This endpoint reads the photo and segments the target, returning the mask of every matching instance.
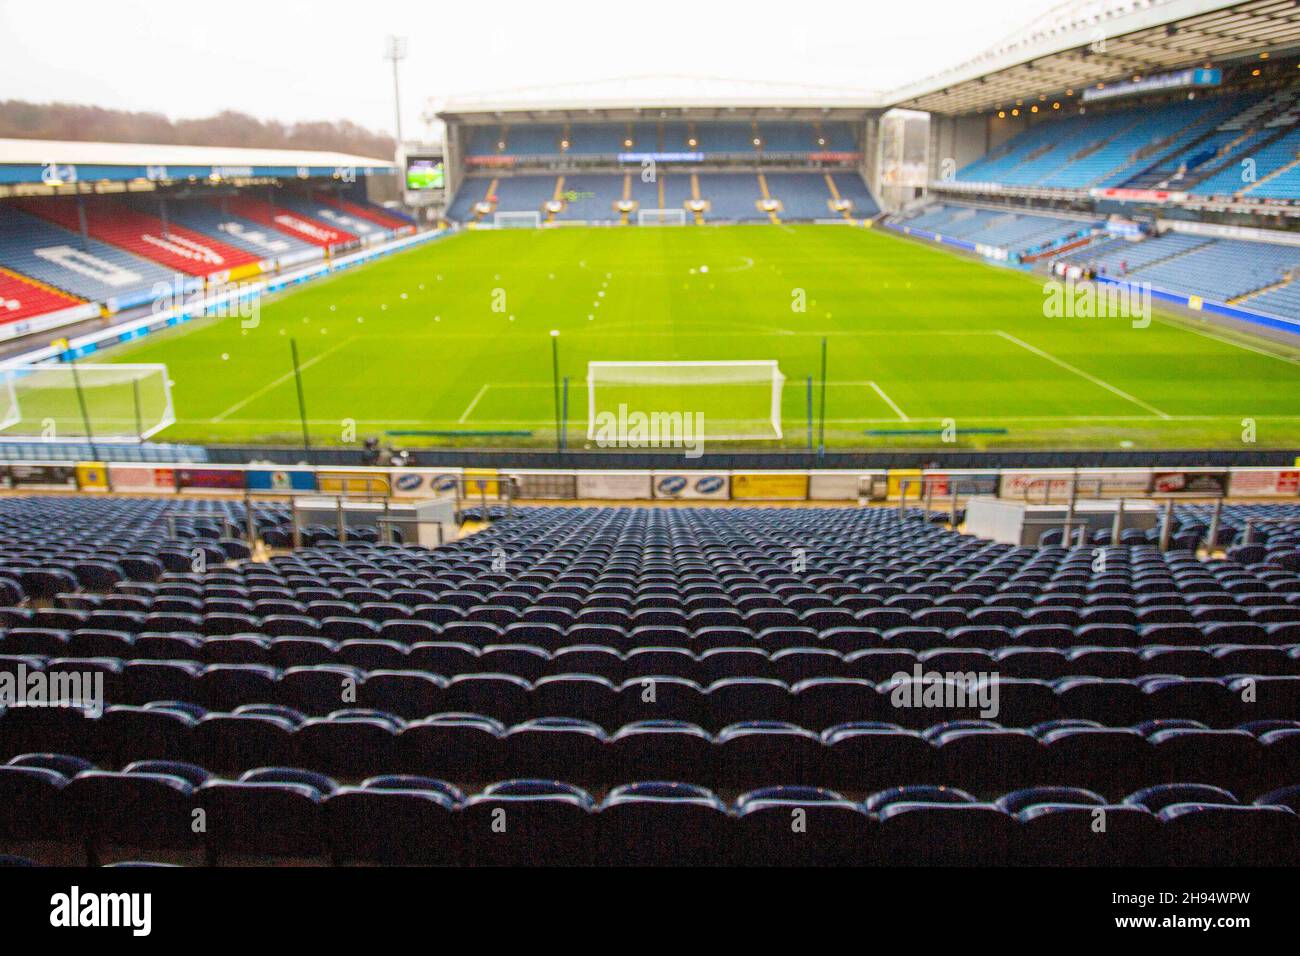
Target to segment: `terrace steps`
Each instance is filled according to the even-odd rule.
[[[761,194],[764,201],[770,201],[772,197],[764,173],[760,172],[757,175],[758,182]],[[766,211],[770,221],[774,224],[779,224],[780,220],[775,210]]]
[[[562,202],[565,177],[561,175],[557,177],[552,198],[556,202]],[[553,223],[555,216],[555,212],[547,209],[545,223]]]
[[[1286,287],[1292,284],[1293,278],[1285,278],[1280,281],[1251,291],[1242,295],[1229,300],[1227,304],[1234,305],[1239,304],[1255,298],[1264,294],[1270,292]]]

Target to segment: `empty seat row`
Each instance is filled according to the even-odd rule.
[[[260,664],[283,668],[320,664],[341,664],[368,670],[418,670],[447,675],[481,672],[506,673],[530,679],[569,673],[593,674],[616,683],[642,676],[681,676],[703,684],[729,677],[771,677],[791,684],[811,677],[855,677],[879,682],[921,665],[924,670],[995,672],[1007,677],[1050,679],[1072,676],[1123,678],[1157,675],[1212,677],[1240,675],[1300,675],[1300,644],[1151,644],[1142,647],[1071,644],[1060,647],[1013,643],[992,649],[956,643],[917,648],[904,639],[854,650],[839,650],[838,637],[853,637],[849,647],[860,643],[858,634],[811,636],[803,643],[732,636],[736,643],[715,642],[709,633],[685,646],[645,644],[634,641],[603,643],[570,643],[561,637],[552,644],[510,643],[476,645],[461,641],[432,640],[409,643],[380,637],[335,639],[316,636],[205,635],[184,631],[134,633],[93,627],[71,629],[16,627],[0,632],[0,656],[107,657],[125,660],[188,660],[208,664]]]
[[[743,794],[731,806],[707,788],[676,782],[647,781],[616,786],[599,801],[578,786],[538,778],[497,782],[470,796],[439,778],[382,775],[344,788],[322,775],[285,766],[250,769],[235,779],[213,777],[200,767],[168,762],[141,762],[116,773],[39,759],[0,767],[0,851],[61,863],[107,863],[144,857],[191,864],[274,863],[715,865],[730,864],[1070,864],[1074,863],[1295,864],[1300,833],[1296,786],[1244,803],[1219,788],[1182,784],[1140,791],[1115,804],[1082,787],[1015,791],[985,803],[962,791],[935,787],[898,787],[856,803],[831,790],[788,786],[766,787]]]
[[[466,617],[452,605],[424,604],[409,608],[387,602],[311,601],[301,612],[288,602],[261,603],[225,598],[196,599],[174,598],[152,610],[0,607],[0,626],[11,631],[92,629],[137,634],[179,632],[210,636],[321,637],[332,640],[381,639],[407,644],[429,641],[450,641],[482,647],[490,644],[532,644],[551,649],[582,644],[608,644],[626,649],[638,646],[676,647],[696,650],[752,644],[771,650],[819,645],[843,652],[874,647],[922,650],[934,647],[998,648],[1012,645],[1039,647],[1164,645],[1194,647],[1222,644],[1275,645],[1300,642],[1300,604],[1270,604],[1248,608],[1225,606],[1204,609],[1190,621],[1168,620],[1182,615],[1178,608],[1152,607],[1152,623],[1136,624],[1118,618],[1133,615],[1132,609],[1108,607],[1095,623],[1073,625],[1060,620],[1075,613],[1069,609],[1044,608],[1045,613],[1027,625],[1021,612],[1003,609],[921,616],[917,624],[906,611],[868,611],[841,624],[816,611],[818,623],[774,623],[775,612],[755,612],[739,624],[721,623],[725,616],[706,611],[692,624],[652,623],[622,625],[598,609],[588,616],[581,612],[562,623],[553,619],[569,612],[532,608],[521,613],[507,607],[474,608]],[[654,620],[659,612],[647,612],[640,620]]]
[[[411,718],[452,709],[482,712],[509,721],[537,715],[569,716],[606,722],[661,718],[687,720],[714,727],[751,719],[792,720],[820,728],[848,720],[889,720],[914,726],[971,716],[999,717],[1021,725],[1071,717],[1129,723],[1147,719],[1190,718],[1219,727],[1256,719],[1289,719],[1300,711],[1300,676],[1242,675],[1227,677],[1152,676],[1133,679],[1080,676],[1050,680],[1008,677],[995,672],[911,670],[877,682],[857,677],[811,677],[790,684],[774,678],[730,677],[703,684],[687,678],[659,674],[630,678],[618,684],[594,674],[573,673],[542,676],[533,681],[508,673],[474,672],[447,676],[420,670],[368,670],[334,663],[281,668],[257,664],[207,664],[184,660],[52,657],[0,655],[0,672],[50,683],[73,676],[100,687],[109,704],[181,699],[219,708],[262,703],[284,704],[316,715],[354,704],[376,707]]]
[[[895,782],[928,781],[976,789],[1074,782],[1112,793],[1171,779],[1194,778],[1255,792],[1300,780],[1300,724],[1277,718],[1217,730],[1189,719],[1153,720],[1127,727],[1069,718],[1024,727],[973,718],[911,728],[897,723],[856,719],[817,732],[787,721],[744,720],[710,733],[698,724],[676,719],[646,719],[606,729],[590,720],[540,716],[511,725],[480,713],[446,712],[408,720],[388,711],[353,706],[316,718],[282,705],[243,705],[231,711],[209,710],[192,703],[160,701],[141,706],[112,704],[97,718],[71,708],[16,708],[0,716],[0,754],[10,756],[42,748],[76,754],[111,767],[139,759],[182,759],[222,769],[237,769],[252,762],[295,763],[352,778],[391,772],[432,773],[462,782],[518,773],[559,776],[593,785],[628,775],[662,776],[725,787],[747,787],[778,771],[785,782],[863,790]]]

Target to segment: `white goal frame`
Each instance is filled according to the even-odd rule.
[[[686,212],[684,208],[663,208],[659,209],[637,209],[637,226],[655,225],[670,226],[683,226],[687,225]]]
[[[706,434],[708,441],[778,441],[783,438],[781,411],[782,391],[786,378],[780,370],[778,360],[732,360],[706,361],[589,361],[587,379],[588,403],[588,424],[587,437],[589,441],[596,439],[596,400],[597,372],[602,369],[650,369],[654,368],[707,369],[768,369],[771,395],[768,422],[774,434],[765,436],[736,434]],[[691,384],[688,380],[682,379],[681,384]],[[755,384],[759,381],[756,375]]]
[[[143,442],[176,422],[168,365],[161,363],[56,363],[12,364],[0,366],[0,416],[0,440],[42,442],[57,444],[83,444],[92,438],[96,444],[134,444]],[[88,408],[94,436],[29,433],[25,430],[9,431],[24,422],[20,384],[25,377],[45,374],[66,376],[66,383],[59,383],[59,387],[75,391],[77,380],[85,390],[100,387],[95,380],[100,375],[111,375],[115,378],[121,378],[125,372],[127,377],[122,381],[140,381],[152,376],[159,376],[163,398],[161,413],[149,415],[150,424],[136,432],[134,417],[119,420],[133,427],[115,432],[97,427],[95,423],[95,408]],[[84,424],[77,418],[75,427],[82,428]]]
[[[540,228],[542,221],[540,211],[496,211],[494,215],[493,223],[495,228]]]

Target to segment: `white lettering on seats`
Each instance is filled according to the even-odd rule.
[[[145,232],[138,237],[143,241],[158,247],[174,255],[210,265],[223,265],[225,260],[219,253],[207,246],[201,244],[182,236],[160,237]]]
[[[250,229],[245,228],[243,224],[236,222],[223,222],[218,226],[219,230],[228,234],[242,239],[270,252],[286,252],[292,250],[292,245],[287,240],[273,237],[260,230]]]
[[[115,288],[122,288],[142,281],[142,276],[120,265],[99,258],[88,253],[66,245],[34,249],[34,254],[40,258]]]

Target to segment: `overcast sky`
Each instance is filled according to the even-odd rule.
[[[409,37],[409,56],[402,66],[403,121],[406,138],[422,133],[421,113],[451,96],[581,81],[598,93],[601,79],[649,74],[670,74],[830,86],[859,91],[886,90],[970,57],[1056,4],[1057,0],[748,0],[553,0],[439,3],[416,0],[371,0],[347,4],[324,0],[273,0],[225,5],[187,0],[66,0],[56,5],[0,0],[0,36],[5,39],[0,65],[0,98],[69,102],[165,113],[173,118],[206,116],[226,108],[284,121],[345,118],[376,130],[393,131],[391,71],[383,56],[387,34]]]

